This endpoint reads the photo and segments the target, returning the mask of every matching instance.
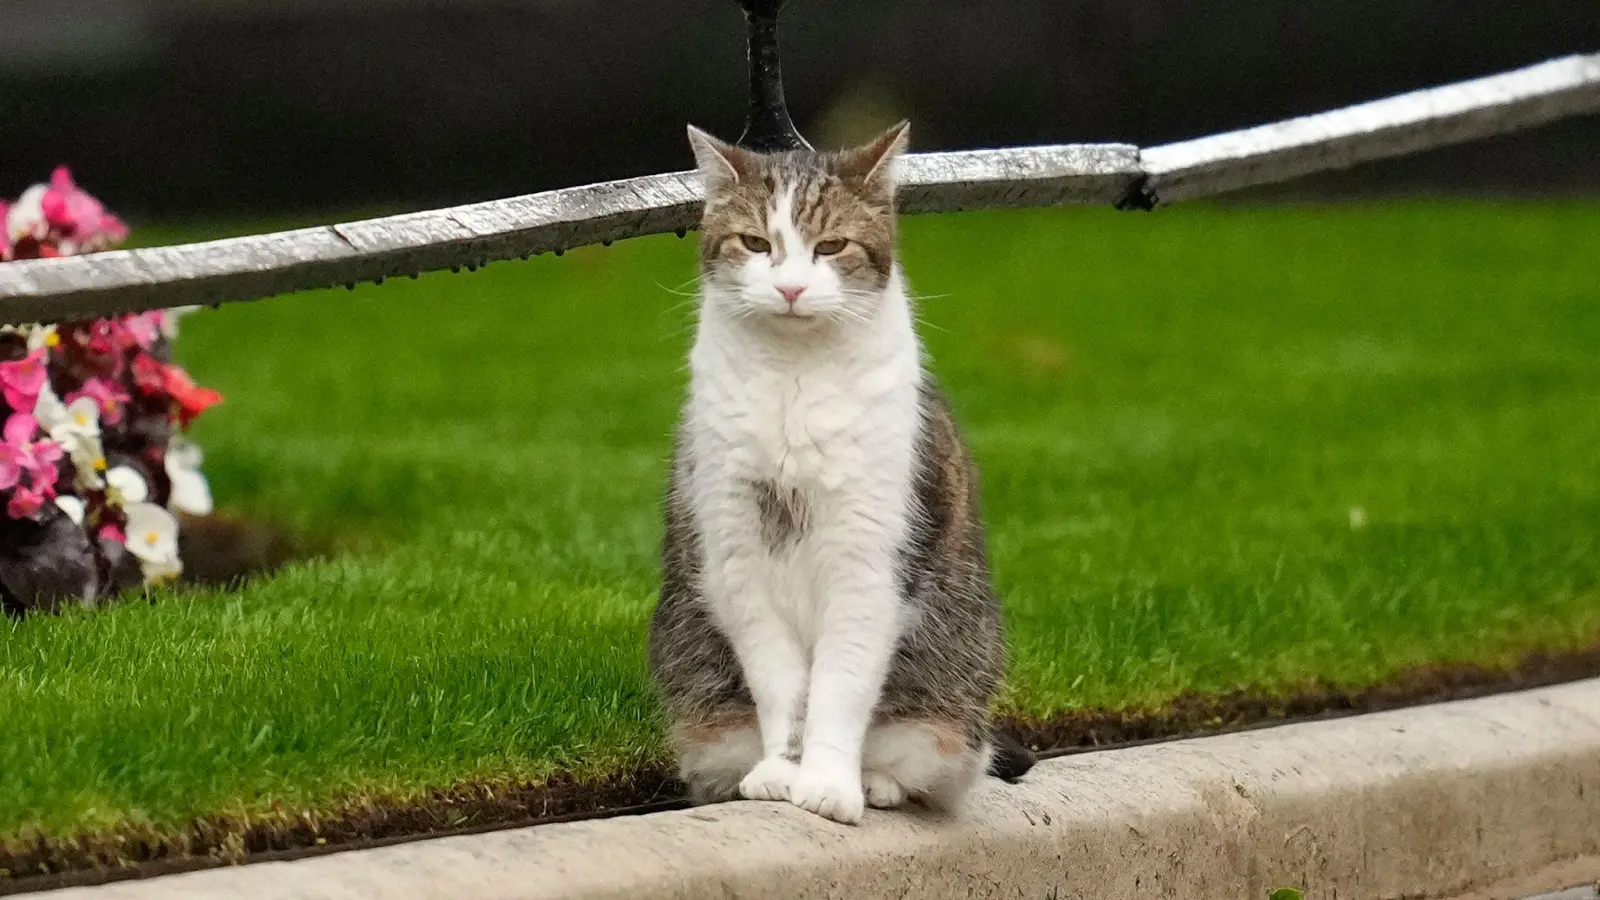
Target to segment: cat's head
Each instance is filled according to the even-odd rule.
[[[822,323],[868,320],[881,304],[895,268],[895,160],[906,146],[908,125],[902,122],[863,146],[836,153],[803,151],[763,154],[727,144],[691,126],[688,133],[705,185],[706,202],[701,229],[703,291],[707,312],[770,324],[778,328],[801,328]]]

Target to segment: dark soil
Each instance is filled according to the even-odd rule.
[[[286,530],[276,525],[219,512],[205,517],[182,516],[179,529],[180,558],[184,561],[183,581],[194,585],[233,587],[254,576],[272,571],[292,560],[310,555],[312,548],[305,546]]]
[[[1435,664],[1408,669],[1379,684],[1356,688],[1316,685],[1279,697],[1243,689],[1219,695],[1185,693],[1161,709],[1124,711],[1082,710],[1051,722],[1008,722],[1009,731],[1043,758],[1297,722],[1333,718],[1541,687],[1600,676],[1600,644],[1582,650],[1528,654],[1510,668],[1493,668],[1475,664]]]
[[[85,533],[62,513],[39,524],[0,521],[0,613],[15,617],[56,612],[79,597],[84,584],[94,584],[95,562]],[[272,571],[291,561],[316,555],[319,548],[277,525],[220,512],[205,516],[180,515],[179,548],[184,567],[180,585],[235,589],[253,577]],[[136,559],[121,550],[110,560],[99,584],[123,585],[124,589],[101,595],[96,603],[108,603],[144,594],[141,577]]]
[[[659,811],[687,806],[681,787],[663,768],[646,768],[600,781],[580,782],[566,777],[510,790],[469,786],[433,793],[411,805],[356,804],[320,818],[286,816],[275,821],[250,822],[212,816],[195,822],[181,835],[159,835],[134,829],[64,841],[46,840],[0,848],[0,894],[104,882],[255,861],[279,860],[445,835]],[[1531,654],[1506,670],[1468,664],[1426,666],[1407,670],[1379,685],[1350,689],[1319,685],[1281,697],[1241,690],[1221,695],[1186,694],[1160,710],[1082,710],[1050,722],[1007,722],[1003,727],[1044,758],[1310,720],[1330,718],[1536,687],[1600,676],[1600,646],[1577,651]]]

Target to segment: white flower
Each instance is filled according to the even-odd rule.
[[[182,574],[183,568],[181,561],[175,557],[169,561],[156,563],[141,561],[141,571],[145,579],[145,584],[157,585],[176,580]]]
[[[42,200],[50,188],[45,184],[35,184],[27,189],[10,208],[4,225],[12,242],[26,238],[45,239],[49,232],[49,225],[42,208]]]
[[[64,405],[47,384],[40,392],[35,408],[34,415],[40,426],[45,429],[51,440],[60,444],[74,462],[78,484],[81,489],[97,490],[105,486],[101,475],[106,465],[100,439],[99,407],[91,397],[80,397],[69,405]]]
[[[165,310],[161,322],[161,333],[170,341],[177,339],[179,331],[179,319],[201,308],[198,304],[189,306],[177,307]]]
[[[21,334],[26,341],[27,352],[32,352],[41,348],[55,347],[59,342],[56,326],[33,323],[20,326],[0,325],[0,334]]]
[[[81,498],[71,495],[58,495],[54,500],[55,504],[75,523],[82,526],[85,515],[85,503]]]
[[[175,435],[170,441],[165,457],[165,467],[171,486],[168,504],[169,508],[194,515],[208,515],[214,510],[213,498],[206,478],[199,468],[204,458],[200,447]]]
[[[67,420],[66,408],[47,380],[40,390],[33,413],[40,427],[47,431],[54,425]]]
[[[126,507],[132,504],[146,501],[148,497],[148,487],[140,474],[129,466],[119,466],[109,470],[105,476],[109,501],[114,505]]]
[[[24,328],[26,335],[28,352],[32,352],[42,348],[55,347],[59,342],[56,325],[32,325]]]
[[[177,539],[177,521],[167,510],[153,503],[141,502],[129,504],[125,509],[127,549],[142,561],[163,562],[176,558],[178,552]]]
[[[81,491],[91,491],[102,490],[106,487],[103,475],[106,463],[98,438],[82,440],[77,447],[70,451],[74,462],[75,476],[74,480],[76,488]]]
[[[153,503],[140,502],[127,505],[124,510],[126,522],[126,547],[139,561],[147,583],[156,583],[176,577],[183,570],[178,555],[178,528],[176,519],[165,509]]]
[[[40,427],[50,433],[52,440],[65,443],[69,437],[100,437],[99,406],[91,397],[79,397],[69,405],[63,404],[47,383],[41,390],[35,406],[34,415]]]

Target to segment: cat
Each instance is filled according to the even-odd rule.
[[[895,808],[910,800],[953,812],[990,767],[995,745],[988,712],[1004,671],[1004,643],[999,605],[990,583],[974,464],[941,394],[928,374],[896,253],[895,177],[909,128],[904,122],[861,147],[834,154],[804,150],[763,154],[728,144],[690,126],[689,137],[706,190],[700,241],[702,287],[691,375],[668,486],[661,595],[651,625],[650,666],[668,713],[682,778],[697,802],[781,799],[838,822],[857,823],[866,807]],[[1005,740],[995,774],[1018,777],[1032,762],[1025,748]]]

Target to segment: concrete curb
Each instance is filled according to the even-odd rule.
[[[1308,898],[1444,898],[1539,875],[1565,861],[1568,878],[1600,852],[1600,679],[1551,688],[1401,711],[1054,760],[1040,765],[1020,786],[989,785],[958,820],[873,812],[859,828],[833,825],[784,804],[744,803],[643,817],[546,826],[50,893],[51,900],[148,900],[210,897],[339,900],[568,900],[698,898],[1053,898],[1227,900],[1264,897],[1279,886],[1304,888]]]

